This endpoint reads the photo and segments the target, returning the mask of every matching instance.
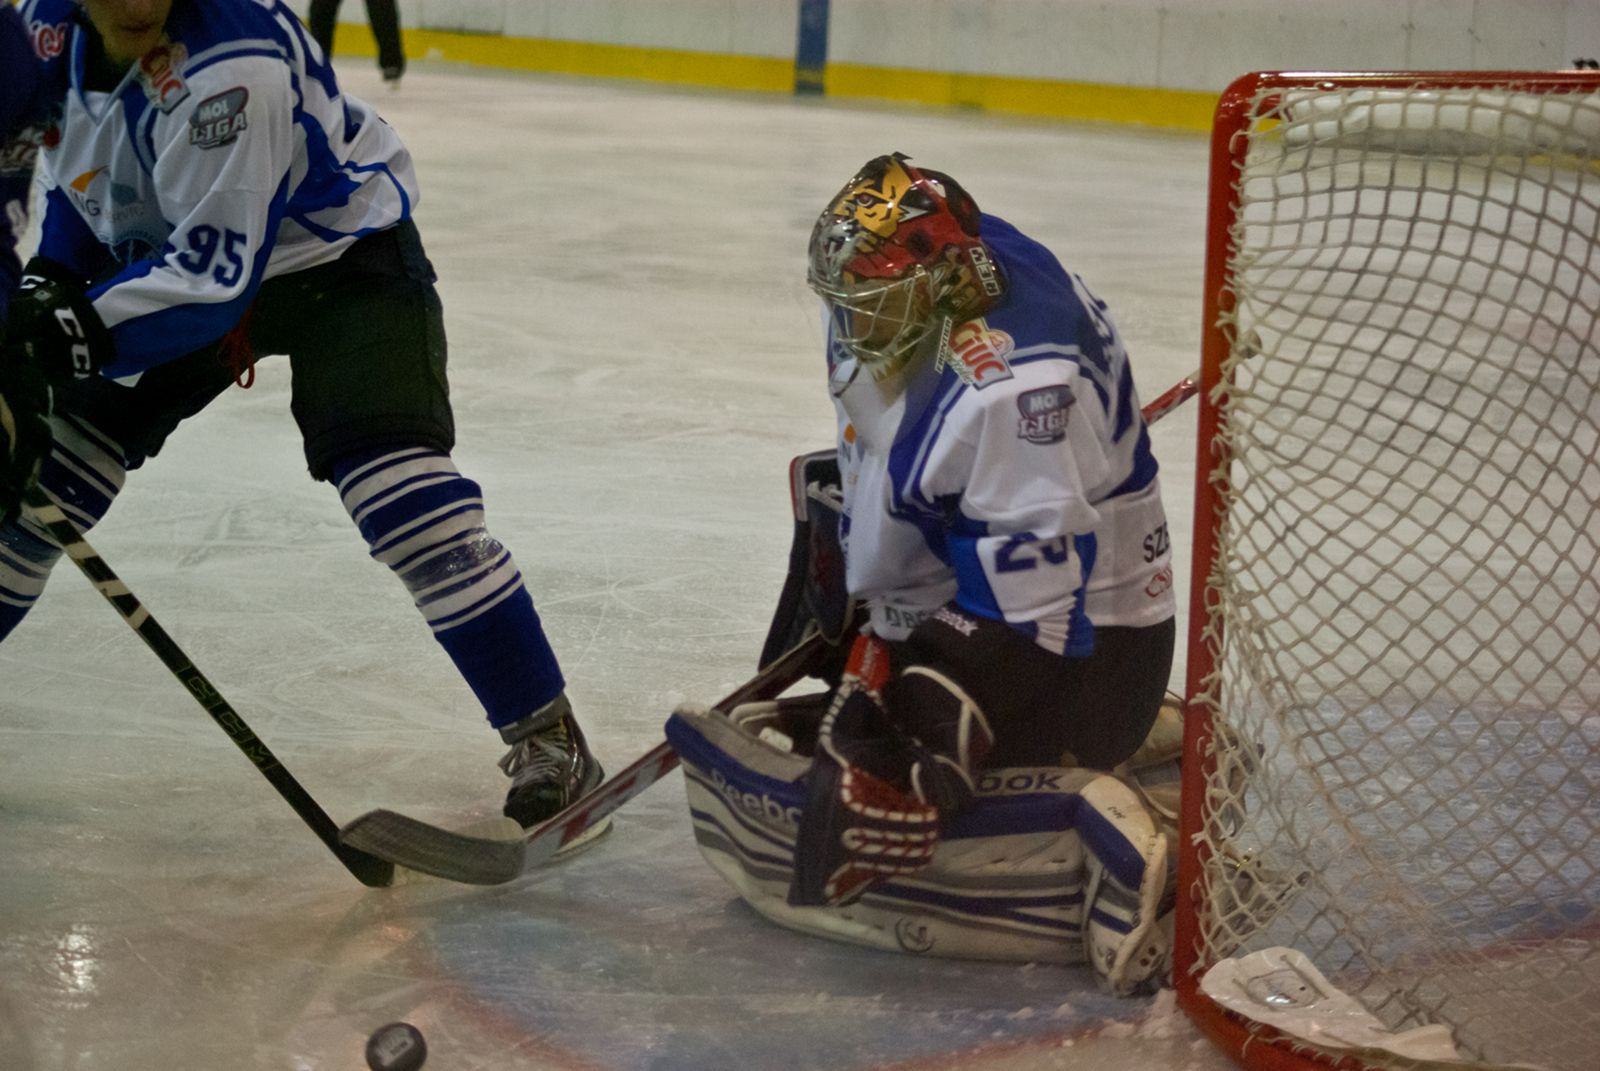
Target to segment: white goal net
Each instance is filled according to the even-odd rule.
[[[1196,982],[1216,962],[1268,948],[1294,948],[1392,1032],[1440,1023],[1465,1060],[1579,1071],[1600,1067],[1600,455],[1600,74],[1249,76],[1225,96],[1215,137],[1205,367],[1203,372],[1177,974],[1184,1005],[1253,1066],[1295,1066],[1312,1050],[1217,1009]]]

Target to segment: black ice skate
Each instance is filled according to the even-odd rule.
[[[502,812],[528,829],[553,817],[603,781],[604,771],[590,752],[565,695],[561,694],[540,710],[500,730],[502,737],[512,748],[499,762],[503,771],[513,780]],[[594,839],[610,828],[609,816],[563,848],[564,852]]]

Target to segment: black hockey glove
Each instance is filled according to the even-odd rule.
[[[108,329],[84,293],[83,288],[63,265],[44,257],[35,257],[26,265],[19,289],[12,299],[4,360],[27,362],[54,384],[88,377],[112,360],[115,347]]]
[[[24,497],[37,480],[41,464],[49,452],[52,438],[49,421],[51,391],[43,375],[33,367],[19,363],[7,353],[0,352],[0,524],[8,521],[18,514]]]

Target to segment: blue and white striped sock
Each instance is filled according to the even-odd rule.
[[[479,485],[461,475],[447,453],[420,448],[390,448],[346,458],[337,465],[334,479],[345,508],[368,543],[372,557],[386,565],[401,579],[436,637],[484,707],[492,726],[498,728],[525,717],[548,703],[565,688],[562,672],[510,552],[487,532]]]
[[[105,514],[125,481],[126,471],[120,448],[89,426],[57,417],[52,421],[53,447],[41,470],[40,483],[80,531],[90,530]],[[42,527],[31,522],[25,513],[0,527],[0,640],[4,640],[28,613],[43,591],[51,571],[61,555],[61,549]]]

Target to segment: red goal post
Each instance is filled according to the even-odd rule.
[[[1525,72],[1253,73],[1234,82],[1219,101],[1212,141],[1174,974],[1180,1005],[1245,1068],[1414,1067],[1383,1049],[1384,1034],[1444,1035],[1466,1060],[1580,1071],[1600,1052],[1600,371],[1600,71]],[[1225,1007],[1201,985],[1215,964],[1282,947],[1295,950],[1374,1021],[1376,1048],[1322,1046]],[[1290,968],[1261,984],[1270,1004],[1291,1006],[1315,985]],[[1306,1017],[1326,1031],[1314,993]]]

